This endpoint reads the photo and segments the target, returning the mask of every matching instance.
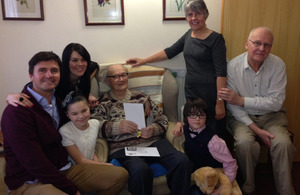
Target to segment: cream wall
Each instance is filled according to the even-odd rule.
[[[125,26],[85,26],[84,17],[84,9],[82,0],[43,0],[45,19],[44,21],[18,21],[0,20],[0,87],[1,91],[0,98],[0,118],[6,105],[5,100],[8,93],[15,92],[19,92],[29,80],[28,73],[28,61],[37,52],[43,50],[51,50],[60,56],[64,47],[71,42],[77,42],[83,44],[91,54],[92,60],[103,63],[116,62],[124,61],[131,57],[145,57],[166,47],[171,45],[185,33],[189,27],[186,21],[162,21],[162,0],[124,0]],[[221,0],[206,0],[210,15],[207,21],[208,27],[220,33],[221,19]],[[181,55],[171,60],[160,63],[160,66],[164,66],[178,69],[185,68],[183,57]]]

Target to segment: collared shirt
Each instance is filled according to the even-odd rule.
[[[31,89],[32,85],[33,84],[29,84],[27,87],[27,89],[32,95],[39,103],[47,113],[49,113],[53,120],[55,126],[57,130],[59,126],[60,116],[59,118],[59,113],[57,108],[56,99],[54,95],[54,90],[51,97],[50,104],[49,104],[47,99],[42,96]]]
[[[228,64],[227,71],[227,87],[233,90],[239,95],[244,97],[244,107],[228,104],[226,105],[236,119],[248,126],[253,122],[248,115],[262,115],[273,112],[281,110],[285,97],[285,89],[287,81],[286,74],[286,68],[285,64],[282,59],[274,55],[270,54],[267,58],[263,63],[258,72],[254,72],[248,63],[247,56],[248,58],[248,53],[246,52],[231,60]]]

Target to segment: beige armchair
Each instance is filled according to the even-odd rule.
[[[129,77],[128,84],[129,88],[134,88],[143,92],[148,95],[159,105],[163,108],[164,114],[168,117],[169,123],[168,129],[166,134],[166,138],[170,141],[175,148],[183,153],[182,145],[183,141],[182,137],[175,137],[172,132],[174,128],[175,122],[177,122],[177,107],[178,91],[178,87],[177,83],[170,70],[165,68],[161,68],[145,65],[137,67],[128,66]],[[170,191],[167,185],[166,176],[165,175],[158,177],[154,178],[153,183],[153,194],[169,194]],[[106,141],[103,139],[98,139],[96,146],[96,153],[100,160],[106,162],[108,157],[108,147]],[[108,90],[106,84],[102,82],[100,85],[100,91],[104,92]],[[106,66],[100,65],[99,79],[101,82],[101,75]],[[130,194],[126,188],[121,194]]]

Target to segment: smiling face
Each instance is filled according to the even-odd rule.
[[[37,63],[34,67],[33,72],[32,74],[29,74],[30,79],[33,85],[33,90],[41,95],[45,97],[47,95],[51,94],[60,81],[60,70],[59,66],[57,62],[53,60],[49,60],[51,61],[41,61]]]
[[[71,79],[76,81],[77,80],[82,76],[83,76],[87,68],[88,63],[87,62],[78,52],[74,51],[71,54],[69,62],[70,71],[70,75]]]
[[[254,29],[250,34],[248,39],[246,42],[245,47],[248,51],[248,63],[251,65],[261,65],[268,56],[271,50],[271,48],[273,41],[273,36],[270,30],[266,28],[261,27],[261,28]]]
[[[112,92],[115,93],[125,92],[128,86],[128,76],[125,74],[127,73],[125,67],[121,65],[111,65],[113,66],[109,66],[107,70],[107,76],[106,80],[107,84],[111,87]],[[110,76],[116,76],[119,78],[114,78]],[[122,76],[119,75],[124,75],[124,77]]]
[[[189,25],[193,31],[201,30],[202,29],[206,27],[206,17],[202,11],[195,11],[189,10],[187,13],[186,18],[189,24]]]
[[[68,104],[67,115],[71,121],[72,121],[76,128],[83,130],[87,129],[89,126],[88,120],[90,119],[90,110],[89,106],[87,102],[82,100],[69,105]]]

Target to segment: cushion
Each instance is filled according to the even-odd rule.
[[[128,81],[128,88],[130,89],[134,89],[140,91],[141,91],[145,94],[150,96],[151,100],[153,100],[163,111],[163,109],[162,87],[165,70],[164,68],[156,67],[148,65],[145,65],[133,67],[130,65],[125,65],[127,64],[123,65],[127,68],[129,74]],[[100,82],[100,93],[103,93],[109,90],[110,90],[110,88],[105,82],[104,74],[105,70],[108,66],[113,64],[111,64],[100,64],[99,78]],[[118,64],[119,63],[114,63],[114,64]]]
[[[149,165],[153,172],[153,177],[155,178],[160,176],[165,175],[168,173],[167,169],[165,167],[158,163],[153,163]],[[112,159],[110,163],[114,165],[115,166],[120,166],[120,167],[122,166],[118,160],[114,159]]]

